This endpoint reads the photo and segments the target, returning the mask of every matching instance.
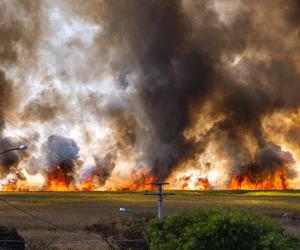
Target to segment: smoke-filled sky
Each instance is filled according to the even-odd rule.
[[[121,183],[131,174],[145,168],[150,169],[146,175],[173,180],[182,174],[208,178],[212,188],[226,188],[231,176],[245,172],[251,165],[256,175],[272,175],[276,169],[283,169],[291,183],[291,188],[300,187],[300,179],[296,176],[300,169],[300,7],[297,0],[136,0],[92,0],[88,1],[70,0],[0,0],[0,150],[23,143],[31,147],[27,153],[15,152],[7,155],[0,162],[2,179],[13,174],[14,178],[33,180],[35,176],[49,176],[57,167],[68,177],[70,182],[79,181],[87,175],[93,176],[98,188],[108,188],[116,182]]]

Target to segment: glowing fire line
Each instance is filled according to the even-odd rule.
[[[48,175],[44,185],[37,189],[32,190],[30,184],[25,181],[20,181],[18,182],[9,180],[3,183],[2,183],[1,191],[12,192],[38,191],[58,191],[62,192],[77,191],[97,191],[97,186],[91,176],[87,176],[85,180],[76,185],[72,181],[69,176],[65,174],[57,167],[52,173]],[[288,181],[286,175],[281,169],[272,174],[268,173],[262,173],[259,177],[248,170],[243,174],[239,173],[235,173],[232,178],[231,178],[227,187],[228,190],[285,190],[289,188]],[[128,178],[122,179],[116,182],[112,181],[107,186],[106,190],[113,191],[123,191],[127,190],[131,191],[144,190],[149,190],[152,188],[147,184],[154,181],[158,178],[151,176],[150,168],[142,168],[138,170],[133,170]],[[170,180],[170,189],[185,190],[210,190],[210,185],[209,178],[190,175],[181,175],[180,177]]]

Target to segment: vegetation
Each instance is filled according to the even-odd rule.
[[[48,221],[59,226],[57,229],[32,218],[0,202],[0,225],[12,227],[16,228],[20,235],[25,238],[26,243],[40,242],[40,244],[49,245],[51,242],[51,249],[105,249],[108,244],[99,245],[100,235],[92,232],[87,233],[86,227],[100,222],[104,223],[116,220],[120,218],[130,217],[129,214],[120,215],[119,208],[124,207],[138,214],[152,213],[156,215],[157,207],[156,197],[148,196],[143,195],[143,192],[64,192],[60,193],[54,192],[37,192],[9,193],[1,192],[0,197],[23,209]],[[262,216],[276,223],[280,223],[287,232],[291,233],[300,238],[300,191],[256,191],[252,192],[244,191],[206,191],[202,192],[192,191],[176,191],[176,195],[166,197],[164,206],[166,215],[171,215],[181,211],[189,211],[199,208],[238,209],[242,209],[251,214]]]
[[[25,243],[23,237],[19,234],[15,228],[6,227],[4,226],[0,226],[0,249],[9,250],[20,250],[25,249]]]
[[[226,211],[218,209],[204,210],[202,209],[191,212],[181,212],[168,217],[163,220],[156,219],[150,223],[150,227],[146,232],[147,242],[152,250],[160,249],[171,250],[179,249],[194,250],[203,249],[216,250],[220,249],[229,250],[233,250],[274,249],[300,249],[300,241],[294,237],[285,233],[282,227],[270,223],[259,217],[250,215],[245,212],[237,211]]]
[[[144,239],[144,231],[148,222],[156,216],[150,213],[136,215],[134,214],[125,214],[119,217],[113,219],[109,221],[100,221],[96,223],[86,227],[86,230],[100,235],[101,239],[106,242],[108,247],[111,249],[137,249],[141,250],[144,249],[148,249],[146,242]]]

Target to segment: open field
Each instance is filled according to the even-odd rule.
[[[125,207],[137,213],[156,213],[156,197],[150,196],[144,196],[142,192],[54,192],[49,192],[5,193],[0,193],[0,198],[8,201],[14,205],[59,226],[58,230],[23,213],[9,206],[3,202],[0,203],[0,225],[14,226],[26,239],[53,242],[52,246],[61,249],[103,249],[103,246],[99,245],[96,235],[86,234],[84,228],[88,225],[103,220],[109,220],[114,217],[130,215],[119,215],[119,207]],[[223,208],[239,208],[247,210],[250,213],[256,213],[282,224],[286,230],[300,237],[300,191],[204,191],[200,192],[192,191],[177,191],[175,196],[167,196],[165,204],[165,210],[166,214],[170,214],[180,210],[198,208],[210,208],[214,207]]]

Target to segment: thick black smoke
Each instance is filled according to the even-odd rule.
[[[244,164],[238,165],[233,173],[234,174],[238,173],[238,177],[242,178],[246,175],[250,175],[250,182],[255,183],[258,181],[265,179],[274,179],[276,174],[280,173],[286,178],[290,179],[294,178],[296,173],[293,167],[293,165],[295,162],[291,153],[283,151],[280,146],[272,144],[268,144],[262,149],[256,153],[254,158],[251,163]]]
[[[297,36],[299,13],[294,7],[297,1],[265,1],[245,1],[240,8],[228,22],[222,21],[218,12],[213,6],[214,2],[172,1],[102,1],[102,18],[101,23],[105,32],[99,39],[99,43],[109,40],[119,53],[111,62],[111,67],[121,74],[137,74],[136,86],[142,107],[149,121],[146,134],[141,146],[145,155],[145,159],[152,168],[154,174],[164,178],[184,159],[205,150],[208,141],[212,139],[219,140],[219,147],[230,159],[240,155],[236,161],[251,161],[252,154],[246,146],[246,136],[254,141],[258,151],[264,150],[268,143],[263,132],[262,121],[265,117],[277,111],[294,110],[300,106],[300,97],[299,73],[292,54],[300,52],[299,36]],[[211,115],[223,117],[207,135],[197,135],[203,138],[196,144],[187,142],[182,136],[185,129],[192,126],[194,113],[201,112],[201,105],[206,102],[213,102],[213,110]],[[269,12],[271,7],[278,11]],[[122,85],[125,89],[128,84]],[[269,166],[266,162],[265,167]]]
[[[87,50],[83,41],[78,38],[70,41],[66,48],[74,48],[74,55],[82,48],[86,48],[85,65],[71,65],[62,63],[62,69],[49,70],[49,77],[43,75],[51,89],[29,98],[24,106],[21,119],[35,122],[50,123],[63,113],[65,121],[78,124],[73,107],[79,105],[84,111],[81,119],[91,118],[91,124],[96,118],[102,126],[110,127],[111,131],[109,142],[115,141],[114,150],[103,157],[96,152],[90,152],[95,156],[95,168],[101,185],[109,177],[116,164],[117,155],[126,155],[127,151],[136,153],[137,165],[149,166],[152,170],[152,174],[164,179],[184,161],[192,159],[206,151],[209,144],[214,143],[218,149],[214,153],[231,160],[233,168],[238,165],[241,170],[246,162],[255,162],[257,171],[264,169],[274,170],[271,166],[275,166],[276,157],[263,157],[273,143],[267,137],[263,125],[264,119],[278,112],[293,113],[300,107],[300,79],[299,2],[295,0],[263,1],[254,0],[238,1],[146,0],[133,1],[116,0],[108,1],[65,2],[57,4],[57,10],[53,18],[74,17],[83,21],[99,24],[101,31]],[[6,38],[0,41],[0,55],[7,64],[20,59],[15,44],[22,44],[25,52],[32,51],[36,54],[35,48],[38,43],[39,25],[28,25],[15,17],[7,23],[11,26],[0,25],[0,33]],[[49,169],[60,168],[67,174],[72,173],[76,164],[79,148],[73,140],[57,136],[51,136],[45,145],[52,149],[47,155]],[[98,91],[96,86],[88,82],[97,82],[103,73],[103,79],[108,75],[118,82],[114,99],[111,92],[107,98],[105,91]],[[4,96],[0,101],[0,116],[5,108],[4,104],[14,95],[11,85],[4,74],[0,75],[0,94]],[[78,86],[86,95],[76,97],[71,93],[65,96],[58,92],[64,92],[68,84],[74,81],[87,86]],[[55,46],[44,39],[47,46],[38,52],[52,52],[58,66],[65,58],[58,57],[60,53]],[[38,3],[16,1],[23,14],[40,8]],[[199,122],[199,114],[214,121],[212,127],[199,131],[194,127],[206,127],[206,118]],[[295,125],[285,139],[297,145],[292,131],[299,131],[299,126]],[[94,139],[91,130],[85,133],[87,145]],[[56,77],[56,81],[65,84],[61,89],[51,82],[51,77]],[[187,139],[184,134],[189,128],[193,135]],[[280,155],[281,150],[272,149],[275,155]],[[208,103],[211,107],[209,111],[204,109]],[[39,20],[38,15],[34,14],[34,20]],[[39,24],[45,25],[50,23],[40,21]],[[31,43],[32,34],[37,38]],[[57,34],[49,28],[49,34]]]
[[[96,181],[98,185],[103,186],[108,178],[110,177],[113,170],[115,166],[115,156],[112,154],[108,153],[103,159],[100,159],[96,156],[94,156],[95,161],[95,165],[93,169],[90,174],[94,177],[94,181]]]
[[[189,146],[183,139],[182,132],[189,124],[188,108],[191,103],[201,101],[213,86],[214,67],[213,58],[197,45],[190,42],[188,37],[192,35],[190,21],[185,14],[181,1],[120,1],[108,2],[104,1],[101,6],[104,15],[101,23],[108,37],[113,41],[119,42],[114,46],[120,46],[118,49],[121,53],[111,61],[111,66],[122,74],[137,74],[138,78],[136,87],[139,95],[141,108],[150,122],[138,131],[136,137],[141,139],[141,148],[145,155],[144,159],[152,168],[154,174],[164,179],[169,173],[171,168],[177,165],[178,161],[188,150]],[[121,84],[125,88],[132,83]],[[103,42],[105,38],[101,36],[99,42]]]
[[[80,163],[78,154],[80,150],[76,142],[72,139],[56,135],[53,135],[48,138],[47,142],[45,142],[43,147],[46,151],[46,159],[48,166],[46,170],[48,175],[52,175],[54,173],[58,175],[60,174],[71,179],[69,180],[72,181],[75,168]]]

